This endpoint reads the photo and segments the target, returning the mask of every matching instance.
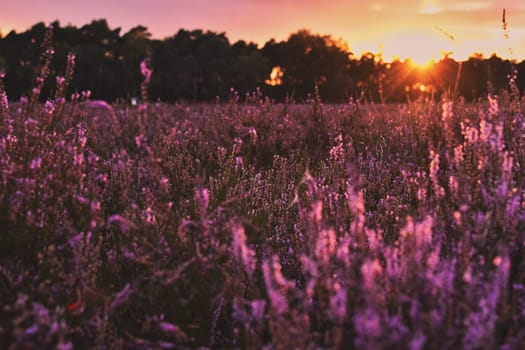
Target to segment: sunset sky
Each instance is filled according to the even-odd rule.
[[[10,30],[23,31],[40,21],[49,22],[58,19],[63,26],[69,24],[80,26],[94,19],[106,18],[112,28],[121,27],[124,32],[139,24],[148,27],[154,38],[162,38],[175,34],[179,28],[212,30],[226,33],[231,42],[241,39],[256,42],[261,46],[271,38],[282,40],[299,29],[309,29],[314,33],[329,34],[347,41],[352,52],[358,55],[367,51],[382,52],[387,62],[396,56],[402,59],[409,57],[419,62],[442,58],[442,52],[454,52],[453,58],[464,59],[474,52],[479,52],[489,55],[494,52],[508,59],[510,45],[515,59],[525,59],[525,0],[482,1],[478,0],[402,0],[390,1],[382,0],[364,1],[342,0],[208,0],[93,0],[87,1],[65,0],[0,0],[0,31],[6,35]],[[502,10],[506,7],[510,38],[505,41],[502,28]],[[448,35],[454,36],[454,42]]]

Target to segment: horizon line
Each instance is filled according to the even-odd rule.
[[[313,35],[323,36],[327,36],[336,41],[341,41],[343,45],[347,47],[346,52],[354,57],[361,58],[371,53],[374,57],[382,57],[382,62],[387,63],[413,61],[415,60],[409,55],[389,54],[390,59],[385,59],[385,55],[382,51],[383,43],[379,43],[377,51],[369,50],[358,50],[362,53],[358,55],[346,38],[337,38],[333,33],[323,33],[314,31],[308,28],[299,28],[289,33],[285,38],[271,37],[262,43],[258,40],[238,37],[233,39],[227,30],[220,30],[209,28],[192,28],[180,27],[171,34],[167,35],[157,35],[151,32],[149,27],[142,24],[137,24],[126,28],[126,26],[119,26],[111,27],[109,19],[102,17],[100,18],[94,18],[89,22],[80,25],[69,22],[64,25],[59,18],[52,21],[37,21],[24,30],[14,28],[10,28],[5,32],[0,25],[0,40],[3,39],[13,32],[17,34],[25,33],[35,26],[42,23],[46,26],[56,23],[62,28],[73,27],[79,29],[94,22],[103,20],[107,23],[109,30],[119,30],[119,36],[122,36],[134,28],[141,27],[145,27],[151,36],[148,40],[157,40],[164,41],[176,35],[180,30],[191,31],[201,30],[204,33],[208,32],[218,34],[223,34],[231,45],[242,41],[251,44],[255,44],[258,49],[262,49],[266,44],[272,41],[279,42],[286,42],[292,35],[302,31],[306,31]],[[436,63],[444,59],[449,58],[457,62],[464,62],[479,55],[484,59],[489,59],[492,57],[497,57],[504,61],[509,61],[515,63],[520,63],[525,61],[525,57],[520,58],[516,57],[504,57],[495,51],[491,52],[477,51],[473,50],[469,55],[462,58],[456,58],[454,52],[447,51],[438,58],[433,57],[425,62],[417,62],[418,65]],[[509,54],[514,51],[509,47]]]

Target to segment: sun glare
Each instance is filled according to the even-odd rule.
[[[421,69],[427,69],[431,67],[433,62],[437,61],[443,56],[442,52],[448,52],[455,51],[453,45],[448,38],[444,37],[441,33],[431,28],[426,30],[417,31],[411,28],[411,29],[397,31],[390,34],[384,38],[383,44],[386,57],[393,57],[402,60],[408,59],[416,66]]]
[[[420,70],[428,70],[432,68],[435,63],[434,59],[426,60],[423,58],[419,60],[414,58],[409,58],[408,60],[410,61],[411,65]]]

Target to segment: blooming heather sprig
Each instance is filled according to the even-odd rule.
[[[54,29],[53,24],[49,24],[46,29],[43,40],[42,41],[40,47],[40,62],[43,62],[46,54],[46,52],[51,46],[54,33]]]
[[[456,168],[457,169],[461,169],[463,166],[465,160],[464,153],[464,149],[463,145],[460,144],[454,148],[454,165]]]
[[[367,239],[368,247],[371,251],[375,251],[381,248],[382,247],[383,239],[382,233],[380,229],[371,229],[367,227],[365,227],[365,231]]]
[[[254,300],[249,303],[250,304],[251,314],[252,318],[258,323],[262,322],[264,319],[264,313],[266,306],[266,301],[262,299],[260,300]]]
[[[454,114],[453,109],[454,105],[452,100],[445,99],[442,104],[442,120],[443,126],[445,133],[444,135],[446,143],[448,147],[452,147],[454,140],[453,122]]]
[[[485,143],[489,143],[492,133],[492,129],[493,125],[489,122],[484,119],[483,119],[481,120],[480,121],[480,129],[479,127],[480,133],[480,140]]]
[[[463,346],[467,349],[483,348],[492,340],[499,314],[498,305],[505,296],[507,289],[510,267],[511,266],[510,259],[506,256],[498,256],[492,260],[492,264],[496,267],[492,277],[492,281],[486,281],[483,287],[483,295],[476,302],[477,310],[469,314],[465,319],[466,331],[463,340]]]
[[[153,209],[151,207],[147,207],[143,212],[142,217],[143,215],[144,222],[149,225],[155,226],[157,223],[157,216]]]
[[[448,124],[453,117],[453,105],[454,107],[453,101],[449,100],[444,100],[442,104],[442,121],[447,124]]]
[[[451,175],[450,177],[449,175],[448,186],[450,191],[454,199],[454,200],[458,201],[459,199],[459,184],[458,180],[455,176]]]
[[[0,71],[0,126],[3,121],[4,120],[8,119],[9,110],[8,97],[4,86],[3,79],[5,76],[5,71],[1,70]]]
[[[440,164],[440,157],[438,153],[433,150],[430,150],[430,170],[429,168],[431,182],[432,182],[434,193],[438,199],[444,198],[445,193],[444,188],[440,185],[438,175]]]
[[[65,76],[57,76],[56,81],[57,85],[55,95],[55,100],[57,101],[61,99],[65,98],[67,88],[72,80],[73,79],[74,71],[76,63],[76,57],[74,53],[69,53],[67,58],[67,62]]]
[[[273,285],[272,278],[272,272],[268,261],[264,261],[262,265],[263,274],[268,296],[270,300],[271,306],[274,311],[279,314],[286,312],[288,309],[288,303],[286,297],[282,294],[280,290],[276,289]]]
[[[487,145],[495,153],[501,153],[503,150],[505,145],[504,144],[503,126],[502,122],[492,123],[483,119],[480,122],[480,140]]]
[[[462,122],[461,125],[462,134],[465,139],[469,145],[473,145],[477,142],[478,142],[480,136],[479,134],[479,130],[476,128],[466,124]]]
[[[32,89],[32,93],[29,102],[29,107],[33,107],[38,100],[45,82],[51,70],[50,65],[55,52],[53,48],[49,47],[45,52],[44,56],[43,61],[39,69],[39,74],[36,79],[34,85]]]
[[[336,239],[336,235],[334,230],[330,228],[331,229],[322,229],[318,234],[315,247],[315,256],[319,262],[321,262],[325,266],[327,266],[331,258],[336,251],[337,245]]]
[[[407,218],[407,222],[405,226],[400,230],[400,236],[402,240],[414,240],[418,249],[426,247],[431,245],[432,241],[432,228],[434,224],[434,220],[431,216],[427,216],[422,222],[416,222],[410,217]]]
[[[199,213],[201,218],[203,219],[207,217],[207,214],[210,202],[210,191],[206,188],[203,188],[195,190],[195,198],[197,202]]]
[[[44,125],[49,125],[49,124],[53,119],[56,111],[56,107],[57,107],[55,102],[51,100],[47,100],[44,105],[44,106],[42,110],[42,114],[44,122]]]
[[[306,255],[302,255],[300,258],[303,272],[305,276],[309,276],[308,280],[306,283],[306,295],[309,301],[311,301],[313,297],[315,292],[315,288],[319,274],[319,269],[316,261],[315,261]]]
[[[122,305],[126,303],[134,293],[136,291],[131,287],[130,283],[126,284],[122,290],[115,294],[112,301],[109,304],[108,310],[109,312],[113,312]]]
[[[511,60],[511,72],[508,77],[509,81],[509,85],[514,101],[515,102],[519,101],[521,95],[519,89],[517,85],[518,71],[514,63]],[[510,41],[509,28],[505,9],[504,7],[502,18],[502,26],[504,38],[508,43]],[[508,48],[509,56],[514,59],[514,53],[511,45],[509,44]]]
[[[339,134],[335,139],[334,146],[331,147],[329,151],[330,159],[336,163],[340,163],[344,162],[345,158],[344,148],[343,143],[343,139],[341,134]]]
[[[378,342],[382,333],[381,318],[377,311],[369,307],[364,310],[356,312],[354,315],[353,322],[357,337],[355,341],[356,348],[369,349],[377,349],[381,348]]]
[[[251,127],[248,129],[248,133],[250,137],[250,140],[252,144],[256,144],[258,139],[258,137],[257,132],[255,127]]]
[[[332,286],[332,293],[330,297],[330,306],[328,312],[328,316],[333,320],[338,322],[342,322],[344,320],[347,313],[347,292],[343,285],[339,282],[335,281]]]
[[[375,279],[383,274],[383,269],[378,258],[373,260],[368,260],[362,265],[360,270],[363,281],[363,286],[365,290],[365,295],[371,292],[375,292]]]
[[[498,96],[491,94],[488,95],[489,108],[488,112],[489,120],[493,120],[498,118],[499,112],[499,107]]]
[[[356,190],[353,185],[348,185],[345,195],[349,205],[350,209],[354,216],[353,220],[350,227],[351,232],[356,242],[363,248],[365,243],[366,237],[364,232],[366,219],[365,216],[365,204],[364,199],[363,192]]]
[[[53,114],[55,110],[55,104],[53,101],[49,100],[47,100],[44,105],[43,112],[44,114],[48,116]]]
[[[497,153],[501,153],[503,150],[505,146],[504,139],[504,132],[503,134],[504,127],[501,121],[495,125],[494,130],[494,134],[492,138],[491,139],[491,148]]]
[[[266,260],[263,261],[262,268],[264,280],[268,296],[273,310],[279,314],[285,313],[289,308],[288,302],[286,296],[287,291],[296,285],[291,281],[286,280],[282,274],[282,268],[278,258],[275,254],[270,261]]]
[[[502,180],[510,184],[512,180],[513,161],[513,157],[511,156],[510,155],[508,151],[503,152],[502,169],[502,174],[501,176]]]
[[[41,52],[39,60],[39,65],[37,69],[37,75],[35,81],[33,85],[32,91],[27,108],[27,112],[32,112],[36,102],[37,102],[40,97],[41,92],[45,82],[51,71],[51,63],[55,53],[54,49],[51,45],[51,41],[53,36],[53,26],[49,25],[45,34],[44,39],[41,45]]]
[[[249,248],[246,242],[246,236],[244,228],[239,222],[233,222],[232,225],[233,240],[232,245],[233,254],[238,261],[242,264],[247,275],[251,278],[255,269],[257,261],[255,252],[253,249]]]
[[[513,157],[509,155],[509,151],[505,151],[501,160],[501,175],[496,189],[496,198],[502,203],[506,203],[508,199],[511,194],[510,190],[512,186]]]
[[[346,268],[349,268],[351,264],[350,257],[350,245],[352,244],[352,240],[348,233],[344,233],[346,234],[340,238],[338,242],[336,253],[336,258],[344,264]]]

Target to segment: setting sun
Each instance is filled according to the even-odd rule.
[[[413,67],[421,71],[426,71],[432,69],[432,68],[435,63],[434,59],[431,59],[426,61],[425,62],[423,58],[421,61],[417,61],[416,59],[412,58],[408,58],[408,60]]]
[[[402,30],[393,32],[387,35],[383,44],[386,57],[390,55],[395,56],[402,60],[409,59],[422,68],[427,66],[432,62],[438,60],[443,57],[443,52],[455,52],[456,47],[450,39],[435,29],[428,29],[419,31],[411,30]]]

